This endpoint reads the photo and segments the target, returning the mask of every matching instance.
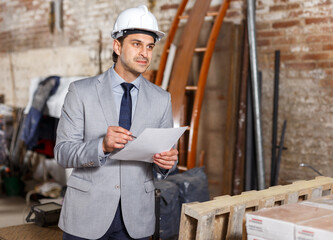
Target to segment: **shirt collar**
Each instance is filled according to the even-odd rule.
[[[126,82],[123,78],[119,76],[117,72],[114,69],[114,65],[111,69],[110,67],[109,76],[110,74],[110,79],[112,79],[111,83],[112,87],[113,88],[114,88],[118,87],[121,83]],[[131,82],[135,87],[135,88],[139,90],[140,85],[142,76],[141,73],[138,78],[137,78],[132,82]]]

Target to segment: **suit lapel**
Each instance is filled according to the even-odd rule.
[[[105,72],[98,77],[98,81],[96,84],[97,93],[99,98],[100,104],[103,110],[104,115],[107,121],[108,126],[117,126],[118,124],[118,115],[117,113],[115,104],[113,99],[114,99],[113,93],[112,91],[110,75],[109,73],[110,69],[109,70]]]

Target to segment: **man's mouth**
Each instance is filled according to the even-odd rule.
[[[148,62],[148,60],[144,59],[137,59],[136,61],[140,64],[147,64]]]

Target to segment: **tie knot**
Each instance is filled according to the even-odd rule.
[[[123,87],[124,92],[130,92],[130,91],[134,86],[134,85],[130,83],[124,82],[125,83],[121,83],[122,89]]]

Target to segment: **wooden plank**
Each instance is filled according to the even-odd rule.
[[[196,204],[198,202],[195,202],[191,203],[183,204],[182,207],[181,214],[179,234],[179,240],[195,239],[194,238],[196,233],[197,223],[197,219],[194,218],[185,213],[185,209],[192,204]]]
[[[259,200],[258,210],[263,208],[267,208],[272,207],[275,205],[275,197],[273,196],[274,197],[269,197]]]
[[[227,232],[228,224],[229,214],[219,214],[221,215],[216,215],[215,218],[213,239],[225,239],[226,234]]]
[[[247,88],[247,83],[249,71],[248,72],[249,66],[249,47],[248,40],[247,27],[244,27],[243,45],[242,68],[240,84],[239,102],[238,105],[238,122],[237,126],[235,154],[234,167],[233,172],[234,170],[233,183],[233,192],[232,190],[233,195],[240,194],[244,189],[244,178],[245,178],[244,174],[245,154],[246,124],[246,110]]]
[[[190,70],[192,59],[196,45],[201,29],[201,27],[204,21],[204,17],[210,5],[211,0],[197,0],[192,8],[190,16],[182,34],[177,48],[174,64],[173,70],[170,77],[170,82],[169,91],[172,97],[172,103],[174,123],[176,127],[180,125],[180,121],[182,113],[181,109],[184,102],[185,92],[185,86],[186,86]]]
[[[202,240],[213,239],[214,230],[214,226],[215,214],[213,213],[209,213],[211,214],[204,215],[202,216],[198,219],[196,235],[196,240]]]
[[[233,178],[233,172],[235,151],[236,137],[237,120],[237,105],[239,93],[239,77],[237,69],[240,64],[239,52],[237,50],[239,45],[239,41],[240,29],[234,25],[231,38],[232,48],[230,59],[231,66],[230,75],[228,86],[227,101],[226,122],[224,139],[225,145],[224,149],[222,181],[222,194],[232,194]]]
[[[228,228],[227,237],[225,238],[232,240],[240,240],[242,239],[243,225],[243,221],[245,213],[246,204],[240,204],[242,205],[231,206],[230,211],[229,221]]]

